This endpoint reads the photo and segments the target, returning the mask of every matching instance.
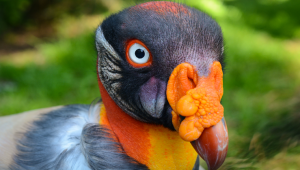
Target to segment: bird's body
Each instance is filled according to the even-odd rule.
[[[136,124],[130,128],[137,128],[141,130],[133,133],[120,132],[118,138],[123,145],[121,146],[116,143],[115,134],[110,134],[112,128],[108,120],[106,110],[101,102],[94,105],[73,105],[36,110],[6,117],[0,119],[2,131],[0,133],[1,138],[0,143],[0,148],[1,152],[0,157],[0,166],[3,170],[10,169],[53,169],[70,170],[111,169],[147,169],[147,167],[135,162],[136,159],[147,165],[151,169],[192,169],[200,165],[196,163],[197,154],[191,145],[180,138],[176,132],[167,129],[160,125],[143,124],[139,122],[127,115],[119,115],[124,122],[129,121]],[[118,154],[119,148],[124,148],[129,157],[122,153]],[[126,138],[131,140],[123,142],[120,133]],[[140,135],[145,137],[140,140],[136,140]],[[183,149],[190,152],[183,152],[186,154],[181,154]],[[132,161],[130,157],[137,158]],[[123,124],[116,124],[122,127]]]
[[[80,151],[81,135],[84,125],[88,123],[91,120],[88,114],[89,106],[85,105],[72,105],[63,107],[36,110],[15,115],[6,118],[2,118],[1,122],[1,126],[10,127],[1,132],[1,138],[0,146],[1,150],[0,163],[3,169],[77,169],[88,169],[83,167],[88,165],[86,163],[79,160],[84,160],[84,156]],[[12,124],[8,124],[15,121],[15,119],[19,120]],[[14,119],[9,121],[6,119]],[[28,119],[25,122],[24,119]],[[4,131],[7,134],[3,134]]]
[[[206,160],[210,169],[216,169],[222,164],[226,156],[228,139],[226,125],[223,116],[223,108],[220,103],[223,93],[223,76],[221,64],[223,60],[223,45],[221,29],[215,21],[205,14],[192,8],[172,2],[148,2],[127,9],[106,19],[97,29],[95,41],[98,54],[97,71],[99,85],[102,101],[97,102],[90,105],[70,105],[38,110],[0,118],[0,169],[24,170],[45,169],[71,170],[123,169],[199,169],[199,160],[198,153]]]
[[[29,126],[34,122],[32,121],[38,120],[40,116],[41,116],[45,113],[47,113],[52,110],[54,110],[59,108],[61,107],[51,107],[53,108],[40,109],[13,115],[9,116],[1,117],[0,120],[0,152],[1,150],[0,159],[0,166],[3,170],[3,166],[7,167],[8,166],[10,162],[12,162],[13,157],[17,150],[17,144],[16,137],[18,140],[18,138],[17,134],[21,135],[23,133],[27,131],[28,131]]]

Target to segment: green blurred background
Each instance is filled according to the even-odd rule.
[[[292,0],[184,0],[180,2],[206,12],[214,18],[222,27],[225,41],[226,67],[224,78],[224,91],[223,104],[228,125],[230,141],[227,159],[221,169],[300,169],[300,163],[300,59],[300,16],[299,11],[300,1]],[[28,110],[59,105],[79,103],[89,104],[100,95],[97,85],[96,64],[96,52],[94,44],[94,31],[104,18],[124,8],[142,2],[137,0],[133,1],[109,0],[55,0],[51,1],[39,0],[0,0],[0,116],[8,115]]]

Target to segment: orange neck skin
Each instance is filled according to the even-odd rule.
[[[145,165],[150,169],[192,169],[196,160],[197,154],[190,143],[184,141],[179,137],[178,133],[165,128],[161,125],[157,125],[141,122],[131,117],[127,114],[114,102],[105,89],[100,80],[98,82],[104,107],[102,107],[100,115],[100,124],[105,126],[113,132],[115,136],[113,138],[117,140],[122,146],[127,155],[139,162]]]
[[[112,130],[117,137],[118,140],[127,154],[128,155],[133,158],[136,158],[140,163],[145,164],[148,162],[148,154],[149,156],[148,148],[151,147],[147,131],[144,127],[142,122],[138,121],[131,117],[122,110],[116,104],[109,95],[102,84],[99,80],[99,86],[101,95],[105,108],[108,121]]]

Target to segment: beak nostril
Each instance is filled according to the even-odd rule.
[[[196,81],[192,78],[187,79],[191,82],[193,87],[196,87],[197,83],[198,82],[194,82]]]

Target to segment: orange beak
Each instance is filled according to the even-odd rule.
[[[173,110],[172,113],[172,122],[174,127],[179,133],[182,139],[191,143],[197,152],[206,162],[209,169],[213,170],[219,168],[224,161],[227,153],[228,141],[228,135],[226,123],[223,117],[224,109],[220,102],[223,94],[223,74],[220,62],[215,61],[211,66],[209,75],[200,77],[195,67],[187,63],[179,64],[173,71],[169,79],[167,89],[167,98]]]

